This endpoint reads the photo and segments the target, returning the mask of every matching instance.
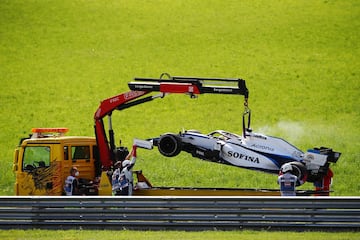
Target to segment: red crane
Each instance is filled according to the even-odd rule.
[[[153,78],[135,78],[133,82],[128,83],[130,91],[111,97],[102,101],[99,106],[94,115],[95,124],[94,125],[97,144],[99,151],[99,155],[103,170],[111,168],[116,160],[114,152],[116,151],[114,136],[111,117],[114,110],[121,110],[147,102],[151,101],[157,98],[163,98],[166,94],[177,93],[183,93],[187,94],[192,98],[200,94],[208,93],[217,94],[226,94],[245,95],[245,106],[247,106],[247,100],[249,95],[249,91],[246,87],[245,80],[241,79],[210,78],[188,77],[172,77],[167,74],[162,74],[159,79]],[[106,133],[104,123],[104,117],[108,116],[108,123],[109,141]],[[152,92],[160,92],[160,94],[149,96],[144,96]],[[168,79],[163,79],[164,75],[168,77]]]

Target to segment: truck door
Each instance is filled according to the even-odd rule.
[[[29,144],[19,151],[18,164],[18,168],[16,172],[16,193],[19,195],[61,195],[62,190],[60,180],[61,182],[61,177],[57,175],[59,175],[59,162],[55,161],[51,161],[52,151],[52,146],[45,144]]]
[[[91,181],[94,180],[95,176],[95,170],[93,149],[92,145],[87,144],[84,144],[80,145],[72,145],[70,148],[71,159],[72,163],[71,165],[77,167],[80,173],[79,178],[81,180],[87,181]],[[71,166],[69,166],[70,170]]]

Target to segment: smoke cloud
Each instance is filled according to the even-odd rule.
[[[302,123],[298,122],[288,121],[281,121],[276,124],[277,125],[271,126],[267,125],[259,128],[258,131],[254,131],[257,132],[262,133],[266,135],[270,135],[278,137],[285,139],[290,142],[294,143],[298,140],[304,136],[304,130],[305,128]]]

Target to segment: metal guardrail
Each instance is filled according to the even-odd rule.
[[[144,230],[215,230],[264,229],[287,230],[311,230],[356,231],[360,230],[360,197],[189,197],[135,197],[0,197],[0,229],[121,229]]]

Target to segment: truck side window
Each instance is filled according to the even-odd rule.
[[[68,154],[69,150],[68,146],[64,146],[64,160],[68,160],[69,158],[69,154],[68,156],[69,152]]]
[[[72,146],[72,160],[75,161],[78,159],[81,159],[90,160],[90,147],[88,146]]]
[[[36,168],[42,167],[46,167],[50,166],[50,147],[48,146],[27,146],[24,151],[23,164],[22,162],[23,170],[26,171],[30,171]]]

